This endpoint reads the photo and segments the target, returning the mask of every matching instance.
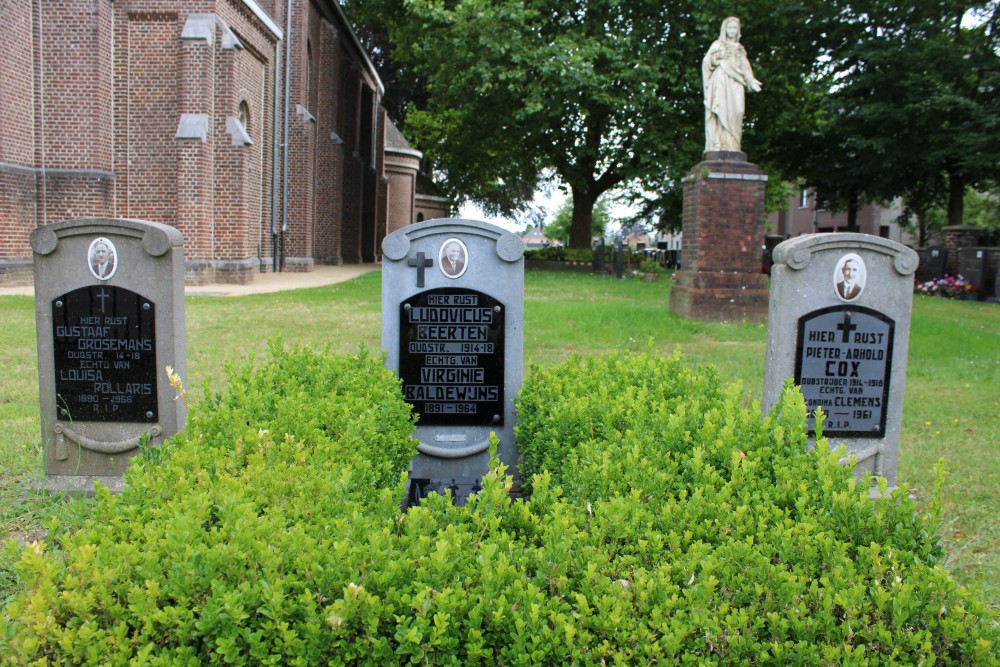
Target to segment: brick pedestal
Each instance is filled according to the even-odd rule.
[[[693,168],[685,180],[682,221],[683,239],[680,270],[670,296],[670,309],[685,319],[704,321],[736,321],[765,322],[767,317],[769,294],[767,276],[762,273],[762,257],[765,186],[767,178],[757,165],[747,162],[744,152],[706,152],[704,160]]]

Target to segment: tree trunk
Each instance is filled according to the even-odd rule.
[[[963,225],[964,209],[965,182],[963,177],[955,172],[949,171],[949,190],[948,213],[947,218],[949,226]]]
[[[572,194],[573,209],[569,237],[569,248],[592,248],[592,240],[593,210],[597,197],[573,189]]]
[[[847,226],[846,230],[849,232],[859,232],[858,220],[859,208],[859,198],[855,190],[851,190],[849,196]]]

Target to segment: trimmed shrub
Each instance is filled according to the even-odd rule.
[[[558,261],[577,262],[582,262],[589,263],[593,261],[593,250],[588,248],[569,248],[562,246],[554,246],[552,247],[527,249],[524,254],[526,260]]]
[[[129,472],[130,490],[118,500],[103,494],[100,514],[88,528],[62,538],[58,550],[35,545],[26,550],[18,567],[27,589],[3,613],[0,654],[8,663],[119,664],[478,665],[717,664],[995,665],[997,633],[982,604],[937,565],[932,517],[920,517],[905,491],[873,504],[823,443],[806,453],[805,406],[798,392],[788,389],[769,418],[740,405],[738,388],[724,389],[712,372],[686,370],[678,360],[647,355],[578,359],[532,373],[522,390],[518,431],[533,494],[522,502],[508,499],[510,479],[494,457],[481,493],[461,508],[436,495],[400,515],[400,479],[410,422],[393,379],[363,355],[353,359],[306,358],[234,374],[230,390],[193,411],[190,429],[165,449],[162,462],[144,461]],[[341,396],[354,408],[313,410],[314,393],[298,391],[302,384]],[[389,419],[376,434],[360,411],[384,408]],[[310,438],[281,430],[299,412]],[[327,380],[311,386],[314,366],[335,365]],[[382,447],[355,455],[366,438],[381,438]],[[369,472],[367,463],[384,454],[393,463]]]

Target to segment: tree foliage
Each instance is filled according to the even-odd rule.
[[[750,102],[744,144],[756,147],[771,139],[768,123],[757,123],[763,117],[779,118],[787,127],[803,125],[802,82],[822,49],[822,32],[802,20],[823,8],[824,3],[744,2],[737,7],[714,0],[524,0],[498,3],[488,0],[378,0],[362,5],[361,14],[386,26],[396,47],[392,54],[423,80],[427,96],[426,103],[409,105],[406,132],[440,169],[445,191],[455,199],[472,199],[491,214],[511,215],[527,202],[548,167],[572,191],[571,247],[589,247],[593,207],[602,193],[629,182],[651,192],[676,192],[684,173],[700,160],[705,135],[700,63],[725,16],[736,11],[744,15],[744,35],[755,69],[766,90]]]
[[[439,168],[445,190],[454,200],[473,200],[491,214],[512,216],[528,204],[537,185],[552,172],[572,191],[571,247],[589,246],[593,208],[602,192],[625,187],[639,205],[639,217],[659,229],[679,227],[682,178],[700,160],[704,134],[700,61],[726,15],[736,14],[743,20],[743,41],[764,90],[748,97],[743,149],[770,174],[772,183],[803,178],[818,190],[822,207],[848,211],[850,221],[863,204],[905,195],[909,210],[925,215],[935,207],[945,207],[952,225],[961,221],[965,188],[987,189],[1000,178],[1000,30],[996,0],[808,0],[804,2],[744,0],[735,5],[717,0],[524,0],[496,3],[489,0],[374,0],[353,6],[359,22],[376,26],[407,104],[406,132]],[[401,100],[390,100],[401,118]]]
[[[995,157],[1000,149],[1000,32],[997,25],[997,2],[970,2],[966,0],[916,0],[904,5],[892,0],[861,0],[842,4],[843,30],[856,36],[834,49],[829,66],[831,93],[822,98],[815,128],[795,141],[803,150],[787,154],[792,171],[799,171],[818,191],[821,206],[854,214],[864,203],[904,196],[909,214],[932,219],[934,208],[945,208],[948,224],[962,224],[963,199],[968,186],[985,187],[1000,177],[1000,164]]]

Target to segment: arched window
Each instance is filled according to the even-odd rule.
[[[240,123],[248,133],[250,129],[250,111],[248,103],[245,101],[241,101],[239,105],[238,118]]]

